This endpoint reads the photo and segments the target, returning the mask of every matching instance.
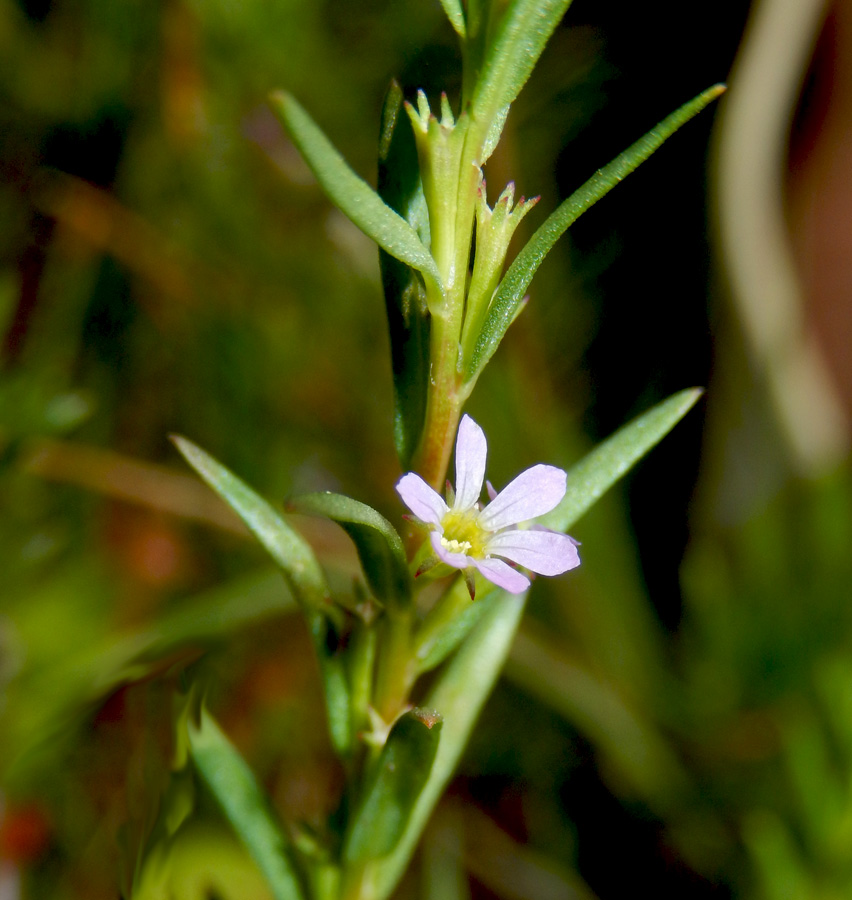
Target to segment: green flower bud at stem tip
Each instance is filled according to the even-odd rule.
[[[475,347],[492,299],[498,286],[513,235],[521,221],[540,199],[535,197],[528,200],[522,197],[513,209],[515,185],[511,181],[500,195],[492,210],[488,205],[486,195],[486,181],[481,178],[476,207],[476,249],[472,276],[468,290],[467,307],[462,335],[462,352],[459,363],[462,368]]]
[[[407,102],[406,109],[412,122],[420,165],[421,177],[429,215],[431,251],[447,293],[452,293],[456,280],[467,273],[456,272],[456,225],[461,167],[469,121],[468,115],[463,114],[454,120],[446,95],[441,95],[441,121],[432,113],[426,95],[420,90],[417,100],[417,109]],[[431,308],[433,315],[442,311]]]

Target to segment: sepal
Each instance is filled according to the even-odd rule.
[[[476,229],[475,256],[472,276],[468,289],[467,304],[462,337],[462,361],[466,360],[473,351],[502,272],[511,240],[518,225],[538,201],[538,197],[527,200],[523,196],[513,207],[515,186],[511,181],[505,188],[492,208],[487,203],[485,180],[481,179],[476,208]]]
[[[420,171],[429,214],[431,242],[431,251],[448,293],[456,280],[464,277],[465,273],[455,272],[456,239],[459,187],[462,178],[461,167],[470,120],[465,112],[455,121],[445,93],[441,98],[441,120],[432,113],[425,94],[419,90],[416,107],[406,103],[406,108],[413,127],[420,165]],[[447,312],[442,305],[438,308],[433,301],[430,310],[434,316]]]

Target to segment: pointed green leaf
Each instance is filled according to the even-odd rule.
[[[355,174],[312,119],[291,95],[279,90],[271,95],[272,106],[286,128],[291,138],[305,159],[318,181],[330,198],[350,220],[389,254],[421,272],[425,278],[434,284],[437,294],[442,292],[440,276],[433,257],[413,228],[398,214],[391,209],[368,184]]]
[[[382,750],[374,772],[355,813],[344,845],[344,858],[352,864],[385,856],[393,850],[406,828],[420,794],[429,778],[439,745],[442,728],[442,717],[432,710],[414,709],[402,715],[395,723]]]
[[[568,490],[562,502],[550,513],[538,520],[542,526],[565,532],[614,484],[673,428],[693,406],[704,392],[700,388],[691,388],[677,393],[627,424],[593,450],[568,472]]]
[[[353,747],[352,741],[350,688],[342,656],[337,645],[337,633],[317,616],[308,623],[319,664],[325,700],[329,733],[333,748],[340,757],[345,759],[351,754]]]
[[[287,507],[295,512],[327,517],[338,523],[352,539],[355,544],[368,584],[377,598],[388,605],[407,605],[411,597],[411,578],[402,541],[390,522],[370,506],[346,496],[326,491],[301,495],[288,500]]]
[[[452,26],[459,36],[464,40],[466,32],[466,25],[464,12],[462,8],[460,0],[441,0],[442,5],[447,16]]]
[[[275,900],[301,900],[305,897],[289,853],[288,842],[279,823],[268,806],[266,799],[248,765],[206,710],[202,710],[198,727],[190,722],[188,726],[190,750],[194,763],[224,812],[226,817],[258,866],[272,891]]]
[[[481,71],[472,98],[472,117],[490,127],[497,116],[515,100],[529,77],[551,35],[570,4],[571,0],[514,0],[504,14],[497,29],[496,36],[486,52]]]
[[[330,607],[328,590],[320,567],[308,543],[285,523],[281,515],[265,500],[229,470],[192,442],[180,436],[173,436],[172,440],[187,461],[213,490],[228,503],[282,569],[295,594],[307,611],[326,610]]]
[[[379,253],[380,268],[388,318],[394,386],[394,440],[402,468],[407,470],[412,455],[419,442],[425,416],[429,372],[430,326],[424,283],[417,271],[380,248]],[[383,107],[379,147],[377,190],[382,200],[411,225],[426,246],[430,241],[428,211],[422,185],[414,134],[404,108],[403,92],[396,82],[392,80]]]
[[[179,436],[172,436],[173,442],[192,467],[234,510],[281,568],[303,610],[319,661],[326,701],[330,733],[334,747],[343,756],[347,755],[351,746],[349,691],[341,657],[337,652],[334,631],[340,632],[343,622],[342,612],[331,600],[323,573],[311,549],[304,539],[286,524],[280,514],[265,500],[225,467],[191,441]]]
[[[725,88],[717,84],[677,110],[592,177],[560,205],[539,228],[510,266],[495,294],[473,353],[466,363],[466,375],[469,380],[476,377],[492,356],[518,311],[528,287],[540,264],[559,238],[580,216],[648,158],[676,131],[721,94]]]

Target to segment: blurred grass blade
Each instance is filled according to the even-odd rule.
[[[557,858],[538,849],[531,843],[517,841],[499,826],[492,817],[471,804],[458,807],[465,835],[475,835],[475,840],[460,840],[458,845],[464,852],[465,874],[483,886],[489,896],[522,900],[598,900],[577,872],[568,865],[569,854],[557,852]],[[439,894],[437,900],[445,900]]]
[[[370,506],[346,496],[326,491],[301,495],[288,500],[287,507],[295,512],[327,517],[335,521],[344,529],[354,542],[370,588],[379,600],[390,605],[405,606],[410,602],[412,585],[404,548],[400,537],[389,521]]]
[[[376,768],[355,814],[345,843],[344,858],[352,864],[385,856],[393,850],[405,830],[417,800],[430,775],[439,745],[442,729],[441,715],[431,710],[414,709],[401,716],[394,725],[381,752]]]
[[[444,721],[441,739],[429,778],[422,790],[400,841],[389,856],[375,864],[371,877],[376,887],[375,900],[388,897],[404,872],[425,825],[444,789],[452,776],[483,705],[498,678],[512,642],[525,605],[524,595],[510,595],[498,589],[495,599],[432,688],[426,699],[427,706],[440,710]]]
[[[137,630],[126,641],[152,646],[148,651],[165,655],[173,648],[203,640],[207,641],[232,637],[237,630],[272,617],[297,613],[297,606],[290,591],[282,580],[278,570],[270,566],[240,577],[218,587],[209,590],[169,611],[145,629]]]
[[[466,361],[466,375],[468,379],[475,377],[489,361],[513,320],[534,275],[541,263],[560,237],[580,216],[654,153],[667,139],[724,91],[724,86],[716,85],[678,109],[598,172],[563,202],[538,229],[510,266],[495,294],[471,358]]]
[[[407,469],[420,437],[424,421],[428,391],[430,319],[427,310],[425,288],[418,272],[379,247],[379,260],[389,328],[394,389],[394,440],[402,468]],[[379,145],[377,189],[380,197],[413,228],[426,246],[430,243],[428,211],[422,185],[414,134],[404,108],[403,92],[397,82],[392,81],[384,100]]]
[[[820,891],[812,869],[801,848],[801,839],[790,822],[773,810],[767,809],[763,804],[744,813],[741,828],[743,842],[756,891],[756,895],[767,900],[788,900],[792,898],[819,897]]]
[[[538,520],[542,526],[565,532],[614,484],[670,431],[692,407],[703,393],[702,389],[692,388],[679,392],[633,420],[595,448],[568,472],[568,490],[562,502],[550,513]]]
[[[466,35],[466,24],[465,17],[460,0],[441,0],[442,5],[447,16],[452,26],[459,36],[464,39]]]
[[[421,893],[422,900],[471,900],[466,862],[464,853],[469,845],[465,838],[464,822],[459,807],[447,804],[439,809],[431,821],[424,837],[422,853],[422,864],[420,868],[422,882]]]
[[[238,630],[276,616],[296,612],[296,605],[278,570],[272,568],[237,579],[183,603],[148,626],[102,639],[89,646],[74,647],[68,655],[8,686],[4,694],[5,725],[0,763],[0,779],[12,781],[33,777],[38,766],[55,767],[75,735],[77,722],[90,714],[90,704],[100,700],[120,686],[149,678],[159,670],[177,665],[181,651],[187,652],[187,661],[195,657],[199,648],[233,636]]]
[[[330,198],[351,221],[388,253],[421,272],[425,278],[434,283],[437,294],[442,292],[440,276],[433,257],[413,228],[398,214],[391,209],[368,184],[355,174],[312,119],[291,95],[279,90],[271,95],[271,105],[285,126],[291,138],[305,159],[318,181]]]
[[[333,628],[338,634],[342,631],[343,619],[342,611],[332,602],[323,573],[309,545],[285,523],[280,514],[264,499],[207,453],[185,438],[173,435],[172,440],[188,462],[199,474],[235,511],[281,568],[304,612],[320,665],[327,705],[330,732],[335,749],[342,755],[348,754],[351,744],[348,685],[340,656],[336,652],[336,638],[329,633]]]
[[[606,761],[605,770],[611,772],[657,814],[665,815],[690,789],[689,779],[673,750],[651,721],[633,709],[613,685],[570,656],[566,649],[542,633],[538,633],[525,622],[515,640],[505,670],[505,677],[561,715],[587,737]]]
[[[263,874],[276,900],[304,900],[304,895],[292,862],[288,854],[286,839],[280,825],[269,808],[264,794],[247,764],[220,729],[210,714],[202,709],[199,726],[188,723],[190,751],[195,765],[223,810],[228,820]]]
[[[529,77],[551,35],[570,4],[571,0],[514,0],[503,15],[492,43],[487,49],[480,74],[472,98],[471,110],[473,118],[490,126],[501,111],[514,101]]]

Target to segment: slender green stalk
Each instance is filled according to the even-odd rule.
[[[317,864],[312,872],[311,886],[315,900],[338,900],[340,888],[341,871],[338,866],[330,864]]]
[[[430,374],[425,423],[420,444],[413,458],[411,467],[438,491],[443,485],[462,408],[470,392],[463,384],[457,369],[459,337],[461,332],[461,304],[458,304],[458,312],[447,317],[433,316],[432,323]]]
[[[413,679],[415,670],[412,649],[412,631],[413,619],[410,610],[389,611],[382,621],[382,632],[380,636],[378,667],[374,706],[386,723],[392,721],[405,704]]]
[[[347,865],[340,891],[339,900],[377,900],[384,895],[379,894],[378,880],[379,876],[379,868],[374,862]]]

